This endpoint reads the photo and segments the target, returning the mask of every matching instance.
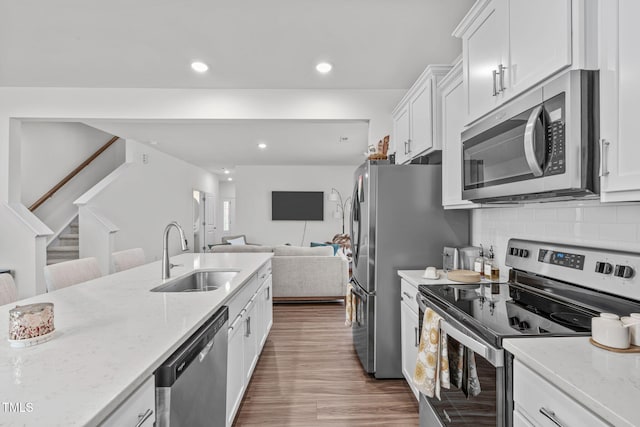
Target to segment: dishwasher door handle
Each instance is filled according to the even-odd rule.
[[[213,338],[204,348],[200,353],[198,357],[199,358],[199,362],[202,362],[207,355],[210,351],[214,343],[214,342]]]

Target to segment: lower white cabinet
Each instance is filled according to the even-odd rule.
[[[400,303],[401,309],[401,339],[402,369],[403,375],[408,383],[417,399],[419,399],[419,393],[412,380],[415,369],[419,344],[419,317],[417,303],[415,297],[418,291],[418,289],[405,280],[401,280],[401,299]]]
[[[260,282],[254,292],[248,293],[241,291],[228,305],[238,307],[239,303],[243,303],[243,307],[231,322],[228,331],[227,389],[227,407],[226,422],[227,426],[231,426],[256,366],[261,352],[272,325],[272,280],[269,268],[265,275],[262,268],[256,279]]]
[[[570,427],[580,427],[584,426],[597,427],[610,425],[542,377],[516,359],[513,366],[514,377],[513,381],[514,417],[514,426],[528,426],[533,425],[547,427],[561,426]]]
[[[135,391],[113,412],[109,416],[101,425],[103,427],[153,427],[156,418],[155,409],[155,377],[151,376]]]

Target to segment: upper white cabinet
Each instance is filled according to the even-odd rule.
[[[462,60],[456,63],[452,69],[442,80],[439,86],[439,91],[441,95],[442,145],[442,203],[445,208],[471,208],[481,206],[462,199],[462,145],[461,138],[465,117],[464,111],[466,106],[465,101],[462,73]]]
[[[640,39],[640,27],[637,21],[640,11],[640,2],[636,0],[609,0],[601,2],[600,17],[600,112],[601,124],[600,131],[602,176],[601,181],[601,197],[603,202],[628,201],[640,201],[640,143],[637,138],[640,133],[640,122],[636,115],[638,110],[637,103],[640,98],[640,56],[638,52],[638,43]]]
[[[447,65],[429,65],[393,111],[393,137],[396,155],[396,163],[400,164],[407,163],[416,156],[426,154],[433,150],[441,150],[440,137],[440,128],[434,124],[439,123],[439,117],[437,85],[442,77],[452,68]]]
[[[596,67],[594,56],[591,52],[596,47],[586,35],[586,31],[595,15],[595,0],[478,0],[454,32],[463,42],[463,75],[466,99],[466,125],[488,113],[504,102],[570,65],[580,68]],[[573,56],[574,51],[580,51]]]

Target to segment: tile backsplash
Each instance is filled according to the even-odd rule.
[[[472,212],[472,244],[476,246],[481,244],[487,248],[493,245],[501,270],[506,271],[504,264],[508,240],[513,237],[533,240],[554,242],[640,252],[640,204],[632,205],[600,205],[571,207],[565,204],[560,207],[552,207],[539,204],[513,207],[487,208],[477,209]]]

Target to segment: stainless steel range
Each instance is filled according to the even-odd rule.
[[[421,311],[430,307],[443,317],[441,328],[454,340],[473,351],[477,375],[482,391],[473,398],[460,389],[443,390],[442,400],[420,396],[421,426],[473,425],[478,426],[511,426],[513,406],[512,397],[512,358],[502,347],[502,339],[523,337],[578,336],[591,334],[591,318],[602,312],[611,312],[622,316],[634,312],[640,312],[640,254],[575,246],[511,239],[507,248],[506,265],[510,267],[508,283],[498,285],[497,294],[490,284],[456,285],[421,285],[417,296]]]

